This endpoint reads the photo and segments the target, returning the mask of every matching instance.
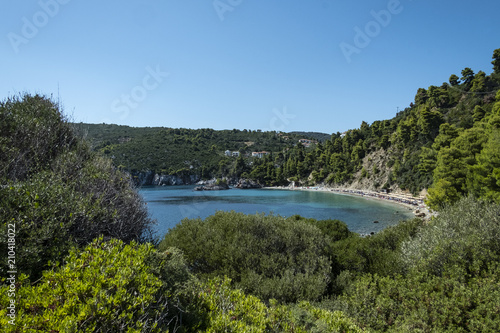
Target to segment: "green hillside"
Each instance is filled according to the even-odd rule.
[[[204,179],[220,176],[226,176],[230,175],[236,159],[225,155],[225,151],[238,152],[249,162],[252,152],[280,152],[292,147],[304,136],[298,135],[278,135],[274,132],[266,132],[246,130],[226,130],[218,131],[211,129],[176,129],[160,127],[156,128],[137,128],[125,126],[98,124],[74,124],[79,133],[91,141],[94,149],[101,152],[112,159],[116,166],[133,172],[138,171],[152,170],[158,173],[173,175],[195,174]]]

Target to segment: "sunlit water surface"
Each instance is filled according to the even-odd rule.
[[[145,201],[152,217],[157,220],[156,232],[160,237],[166,233],[184,218],[205,218],[213,214],[217,211],[234,211],[249,214],[261,213],[288,216],[297,214],[305,217],[319,219],[338,219],[346,223],[351,231],[366,234],[379,231],[398,222],[412,217],[411,211],[405,207],[387,202],[337,194],[328,192],[312,191],[299,191],[260,189],[232,189],[224,191],[193,191],[194,186],[168,186],[166,187],[144,187],[139,190]]]

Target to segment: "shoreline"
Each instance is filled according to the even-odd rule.
[[[399,194],[391,194],[379,192],[342,188],[335,188],[322,186],[310,187],[273,186],[275,187],[263,187],[263,189],[299,191],[316,191],[351,196],[359,197],[367,199],[382,201],[399,205],[411,210],[415,217],[420,217],[427,219],[434,215],[425,204],[423,199],[419,198],[411,197]]]

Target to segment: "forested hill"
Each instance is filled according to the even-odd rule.
[[[88,131],[88,137],[96,143],[95,147],[114,159],[116,165],[131,170],[149,170],[169,174],[195,174],[200,178],[223,177],[248,177],[267,185],[285,185],[292,181],[307,185],[321,184],[359,188],[408,190],[416,194],[429,188],[429,204],[435,208],[457,200],[463,194],[469,193],[495,200],[500,200],[500,92],[500,48],[493,52],[493,72],[488,75],[482,71],[475,72],[470,68],[465,68],[459,73],[451,75],[446,83],[418,89],[414,101],[392,119],[376,121],[371,124],[362,122],[359,128],[342,133],[333,134],[330,139],[324,141],[313,138],[307,142],[298,142],[302,135],[253,131],[229,131],[170,129],[139,129],[110,125],[79,125]],[[262,157],[252,157],[252,152],[258,152],[263,150],[271,153]],[[241,152],[239,157],[227,156],[223,153],[227,150]]]
[[[319,142],[324,142],[331,139],[331,134],[329,134],[318,132],[308,132],[294,131],[289,133],[292,134],[297,135],[303,137],[310,138]]]
[[[270,154],[292,148],[300,140],[308,136],[247,130],[179,129],[162,127],[146,128],[101,124],[85,124],[81,123],[75,125],[79,133],[88,138],[92,143],[94,149],[102,152],[113,159],[115,165],[132,172],[151,170],[160,174],[177,175],[197,175],[202,179],[227,176],[233,173],[234,163],[240,154],[247,164],[253,152],[266,152]]]

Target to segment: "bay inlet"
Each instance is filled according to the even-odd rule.
[[[160,187],[143,187],[139,191],[147,205],[151,217],[157,220],[156,233],[160,238],[185,218],[205,218],[213,214],[217,211],[234,211],[249,214],[261,213],[278,215],[288,217],[297,214],[307,218],[312,218],[320,220],[329,219],[337,219],[346,223],[351,231],[363,234],[380,231],[403,220],[414,218],[411,210],[402,206],[389,202],[370,200],[359,197],[349,196],[328,192],[298,191],[259,189],[244,190],[238,189],[233,189],[222,191],[193,191],[194,186],[164,186]]]

